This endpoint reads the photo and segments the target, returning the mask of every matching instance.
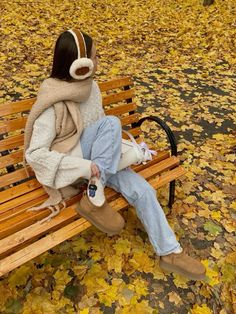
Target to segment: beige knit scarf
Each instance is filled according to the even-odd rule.
[[[34,121],[37,119],[42,112],[51,106],[54,106],[56,121],[56,137],[53,141],[50,150],[55,150],[62,153],[66,153],[73,148],[79,139],[83,128],[80,112],[78,107],[78,103],[83,102],[88,99],[91,91],[92,83],[92,78],[89,78],[83,81],[78,81],[68,82],[52,78],[48,78],[41,84],[36,101],[33,105],[30,112],[26,123],[24,135],[24,141],[23,164],[28,177],[30,176],[26,167],[25,152],[29,146],[33,130]],[[42,185],[49,196],[47,200],[40,205],[33,207],[27,210],[33,211],[48,207],[51,211],[51,214],[47,217],[40,221],[40,223],[50,220],[54,216],[58,214],[60,210],[59,203],[63,204],[63,209],[66,205],[64,200],[71,197],[80,191],[71,185],[60,189],[54,189],[48,186]]]

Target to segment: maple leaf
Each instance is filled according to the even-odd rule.
[[[153,312],[153,310],[149,307],[148,302],[149,301],[143,300],[139,303],[137,303],[129,305],[123,307],[121,311],[118,311],[118,314],[128,314],[132,313],[143,314],[149,314]],[[158,313],[156,310],[156,314]]]
[[[116,254],[120,255],[125,254],[129,254],[131,249],[131,244],[129,240],[120,238],[116,242],[113,246],[116,252]]]
[[[206,268],[206,272],[207,282],[208,282],[210,286],[214,286],[218,284],[219,284],[219,272],[213,268],[211,264],[210,264],[208,260],[205,260],[201,262],[203,263],[203,264]],[[215,267],[216,269],[218,268],[216,267]]]
[[[147,256],[147,255],[142,252],[134,252],[132,259],[129,260],[129,265],[133,266],[134,269],[139,269],[139,271],[150,272],[153,270],[154,262],[154,261]]]
[[[205,304],[204,304],[200,306],[198,305],[194,305],[194,306],[190,313],[193,314],[213,314],[213,313],[209,307]]]
[[[175,303],[175,305],[178,305],[182,303],[181,297],[175,292],[172,292],[168,293],[168,295],[169,301]]]
[[[205,223],[204,226],[204,230],[208,231],[211,235],[215,236],[219,234],[221,231],[222,233],[222,228],[219,226],[210,221],[209,221]]]
[[[13,287],[23,285],[25,285],[31,273],[31,269],[30,266],[22,265],[24,266],[22,266],[14,271],[9,278],[8,283],[9,281],[10,286]]]

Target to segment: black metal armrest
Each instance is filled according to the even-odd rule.
[[[165,133],[166,133],[170,143],[171,147],[171,155],[177,156],[177,143],[173,133],[170,128],[164,121],[157,117],[153,116],[148,116],[140,119],[135,125],[140,127],[142,123],[146,120],[149,120],[154,121],[164,129]],[[170,182],[169,193],[169,204],[168,204],[170,208],[171,209],[174,202],[175,194],[175,180],[174,180]]]
[[[146,120],[149,120],[154,121],[160,125],[167,135],[168,138],[171,146],[171,154],[175,156],[177,156],[177,143],[174,135],[170,128],[164,121],[157,117],[153,116],[142,117],[137,123],[137,127],[138,125],[140,127],[142,123]]]

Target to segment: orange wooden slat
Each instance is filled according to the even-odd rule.
[[[140,127],[136,127],[128,130],[130,134],[131,133],[134,137],[137,136],[138,136],[142,134],[142,129],[141,131]],[[129,139],[129,136],[126,134],[122,134],[122,137],[125,139]]]
[[[122,88],[121,87],[133,85],[133,81],[132,81],[131,77],[126,77],[124,78],[116,79],[109,81],[101,82],[98,84],[101,91],[102,92],[118,88]]]
[[[29,221],[25,224],[27,225],[31,224],[30,218],[34,218],[33,219],[36,217],[27,216],[23,216],[25,215],[25,211],[29,208],[31,208],[37,205],[39,205],[49,197],[46,193],[41,193],[41,195],[36,198],[30,200],[21,204],[19,203],[16,207],[10,208],[6,211],[0,214],[0,225],[2,228],[0,232],[0,237],[2,236],[2,232],[4,232],[6,226],[6,230],[14,228],[14,232],[18,230],[16,226],[17,225],[9,225],[9,220],[19,223],[20,221],[24,221],[25,222],[25,220]],[[3,224],[7,223],[6,224],[6,225]],[[13,232],[8,232],[11,233]]]
[[[158,177],[154,179],[149,180],[149,183],[154,187],[152,188],[156,189],[172,181],[177,179],[186,174],[187,171],[183,168],[183,167],[179,166],[175,168],[171,170],[170,170],[167,172],[163,173]]]
[[[0,239],[1,239],[20,230],[21,230],[26,227],[45,217],[50,214],[50,210],[48,209],[43,209],[39,211],[31,212],[26,212],[27,209],[37,205],[39,205],[49,197],[46,194],[36,199],[30,201],[30,202],[19,205],[18,207],[10,210],[6,213],[0,216],[4,219],[0,222],[1,229],[0,230]]]
[[[121,119],[121,124],[122,126],[131,124],[139,121],[140,117],[140,114],[138,113],[134,113],[136,114],[129,115],[121,118],[120,121]]]
[[[119,115],[133,111],[135,111],[137,109],[137,105],[134,103],[129,103],[127,104],[122,104],[118,106],[111,108],[105,110],[105,114],[108,115],[114,115],[119,116]]]
[[[151,177],[164,171],[175,167],[179,165],[179,161],[180,162],[178,158],[174,156],[172,156],[168,158],[148,167],[147,168],[140,171],[139,174],[143,176],[145,178],[151,178]]]
[[[36,178],[20,184],[16,186],[9,188],[1,192],[0,193],[0,214],[1,212],[1,204],[18,197],[21,195],[29,192],[40,187],[41,187],[41,185],[37,180]]]
[[[1,204],[0,207],[0,221],[3,214],[7,212],[8,210],[13,208],[15,209],[20,205],[24,205],[22,204],[27,203],[31,200],[35,200],[39,197],[46,194],[45,190],[40,186],[38,187],[40,188],[35,189],[10,200]]]
[[[120,92],[108,95],[103,97],[103,106],[104,106],[118,102],[123,101],[128,99],[132,99],[132,98],[134,95],[134,90],[132,89],[129,90]]]
[[[1,134],[14,131],[16,130],[23,129],[25,126],[27,120],[27,116],[23,116],[25,117],[22,117],[14,119],[2,121],[0,121],[0,134]]]
[[[0,187],[3,187],[9,185],[13,183],[18,182],[28,177],[27,176],[27,175],[24,168],[22,166],[22,168],[13,172],[0,176]],[[30,176],[34,176],[34,172],[30,166],[27,166],[27,170],[28,170]]]
[[[0,115],[1,117],[25,111],[30,110],[32,106],[36,99],[37,98],[32,98],[28,99],[15,102],[11,102],[0,104]]]
[[[11,136],[6,138],[2,140],[0,140],[0,151],[4,151],[5,150],[19,148],[21,146],[23,146],[24,140],[24,134],[19,134],[17,135]]]
[[[16,163],[22,162],[23,158],[23,151],[22,149],[14,152],[9,153],[8,155],[2,156],[0,158],[0,169],[8,166],[11,165],[18,164]],[[1,200],[1,196],[0,198]]]

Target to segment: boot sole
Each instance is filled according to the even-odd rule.
[[[81,216],[87,220],[93,225],[103,232],[108,234],[110,236],[115,235],[120,233],[123,228],[119,231],[115,231],[108,229],[107,229],[102,226],[98,224],[92,219],[90,217],[83,213],[81,213],[79,206],[80,206],[80,202],[78,207],[77,205],[76,211],[77,209],[77,211]]]
[[[188,278],[192,280],[202,280],[206,279],[206,274],[193,274],[183,270],[177,266],[171,265],[161,260],[160,260],[159,264],[162,269],[163,267],[163,269],[171,272],[175,272]]]

